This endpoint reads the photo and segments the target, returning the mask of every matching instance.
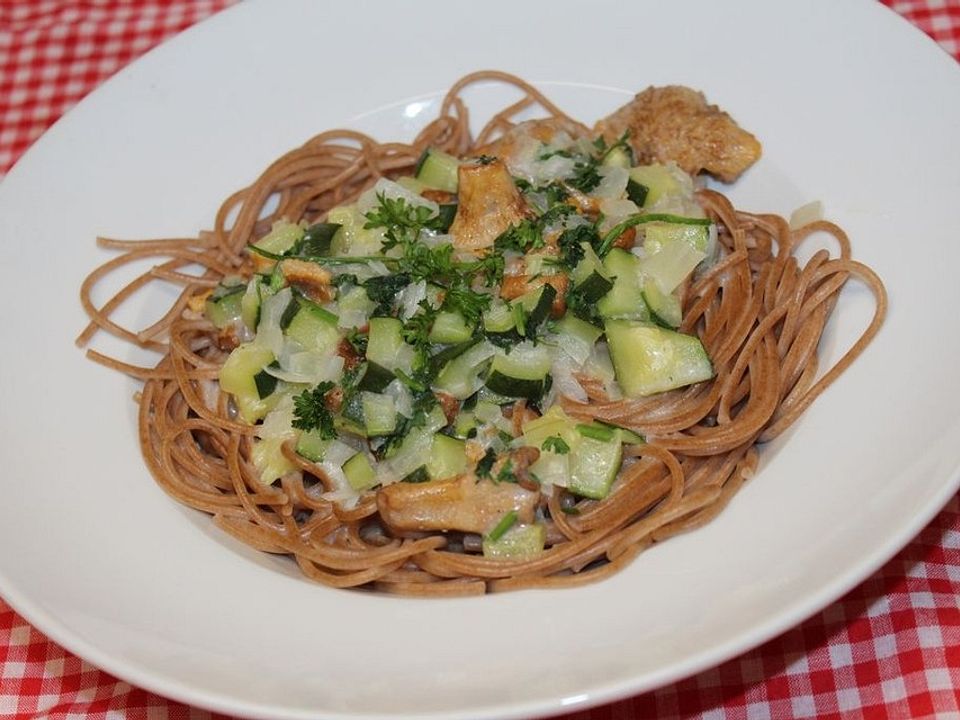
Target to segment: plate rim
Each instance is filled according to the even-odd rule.
[[[960,488],[960,456],[947,480],[918,513],[882,545],[877,547],[855,573],[848,572],[803,601],[795,601],[792,612],[785,612],[756,627],[755,631],[700,652],[680,669],[675,662],[672,671],[646,676],[641,680],[613,682],[607,686],[592,685],[588,696],[577,702],[564,703],[564,699],[515,702],[453,712],[442,711],[403,716],[428,718],[445,717],[452,718],[485,716],[508,718],[583,710],[644,692],[696,674],[758,646],[818,612],[872,575],[916,536],[935,516]],[[317,713],[280,712],[272,705],[242,707],[231,703],[230,698],[174,682],[156,680],[156,672],[145,671],[113,658],[71,631],[69,627],[21,594],[16,585],[11,585],[0,563],[0,583],[4,600],[23,618],[61,646],[109,673],[140,687],[170,698],[218,711],[249,717],[316,717]],[[206,32],[211,24],[243,8],[266,5],[262,3],[237,3],[195,25],[159,46],[167,48],[195,32]],[[35,150],[45,142],[46,132],[20,157],[6,177],[18,177],[22,166],[29,166]],[[69,122],[75,108],[97,101],[99,88],[89,94],[55,123],[53,128]],[[129,64],[100,87],[104,87],[138,68],[142,60],[154,54],[153,50]],[[332,718],[350,717],[363,718],[388,717],[380,714],[337,713],[327,715]],[[930,42],[934,41],[906,20],[902,23]],[[0,182],[0,196],[7,182]],[[876,7],[894,11],[876,2]]]

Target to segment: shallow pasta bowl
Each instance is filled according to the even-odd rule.
[[[122,72],[50,130],[0,185],[0,228],[6,269],[0,305],[6,352],[0,382],[4,469],[0,484],[0,593],[42,631],[88,660],[138,685],[187,702],[240,715],[270,717],[522,717],[582,707],[662,685],[722,661],[797,623],[866,577],[922,527],[960,484],[960,390],[955,369],[960,337],[953,310],[960,305],[953,209],[960,186],[960,69],[928,40],[879,5],[859,1],[824,11],[811,3],[631,4],[488,3],[484,9],[429,1],[416,4],[244,3],[185,33]],[[683,83],[703,90],[764,141],[765,157],[728,192],[742,209],[786,213],[816,198],[851,235],[855,255],[878,271],[891,293],[890,314],[876,342],[788,434],[763,448],[759,473],[712,524],[645,552],[623,573],[590,587],[446,600],[411,600],[326,589],[302,579],[290,562],[244,549],[215,528],[206,516],[178,506],[154,485],[138,454],[133,383],[86,361],[71,341],[86,322],[76,295],[83,275],[106,257],[92,243],[96,235],[143,237],[190,235],[211,224],[220,201],[284,151],[327,127],[351,126],[384,139],[409,139],[433,114],[439,92],[467,71],[499,67],[531,79],[572,115],[593,122],[646,84]],[[825,363],[839,356],[870,317],[869,295],[852,285],[826,335]],[[473,108],[478,117],[494,108],[499,98],[481,95]],[[101,346],[136,360],[125,347]]]

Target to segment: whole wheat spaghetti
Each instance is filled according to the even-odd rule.
[[[410,144],[382,143],[349,129],[324,132],[277,159],[250,185],[225,199],[212,229],[193,238],[134,241],[99,239],[100,246],[121,253],[92,272],[81,287],[81,300],[91,322],[76,341],[83,346],[100,330],[161,355],[155,367],[140,367],[87,350],[89,358],[144,381],[139,401],[139,436],[145,461],[159,485],[177,501],[210,514],[219,527],[257,550],[291,556],[307,577],[335,587],[363,587],[409,595],[465,595],[512,589],[579,585],[616,573],[649,545],[710,521],[757,469],[759,445],[781,434],[855,360],[878,332],[886,310],[885,287],[872,270],[853,259],[847,235],[836,225],[820,220],[792,229],[781,216],[740,212],[720,193],[702,188],[695,193],[705,227],[711,220],[717,250],[674,290],[683,314],[676,334],[645,321],[626,320],[628,327],[697,338],[708,358],[712,377],[651,394],[620,393],[612,379],[576,368],[570,394],[543,386],[535,397],[523,382],[494,419],[497,439],[478,445],[478,435],[459,437],[451,419],[474,402],[439,390],[417,390],[416,380],[397,370],[393,400],[410,395],[444,405],[449,425],[439,433],[465,444],[467,460],[458,477],[509,499],[502,513],[480,529],[474,516],[436,528],[412,524],[392,504],[396,492],[373,480],[345,501],[339,467],[304,456],[294,433],[278,446],[281,476],[266,483],[256,445],[265,442],[264,426],[238,411],[237,399],[217,383],[229,356],[246,339],[213,324],[203,310],[213,288],[270,274],[271,258],[247,250],[285,223],[306,227],[327,221],[331,209],[350,205],[381,180],[411,176],[428,147],[458,158],[482,157],[471,166],[479,173],[497,163],[491,155],[511,152],[502,139],[515,137],[520,117],[534,109],[550,119],[544,148],[562,137],[581,150],[591,130],[565,114],[531,85],[501,72],[481,72],[462,78],[446,94],[439,115]],[[547,230],[544,207],[533,209],[531,182],[521,184],[523,204],[513,224],[484,248],[457,247],[460,268],[500,254],[506,257],[495,295],[478,285],[439,284],[438,309],[400,289],[392,310],[410,344],[420,307],[434,323],[457,290],[490,310],[520,278],[510,267],[532,263],[529,252],[546,253],[557,266],[572,247],[571,265],[521,289],[559,286],[551,311],[555,319],[575,310],[576,270],[570,270],[588,249],[556,240],[589,221],[597,252],[649,257],[650,247],[640,250],[643,209],[612,230],[595,196],[579,188],[621,176],[609,169],[610,146],[601,143],[595,160],[567,165],[567,174],[536,198],[552,197],[559,225]],[[546,399],[592,440],[615,432],[619,469],[611,486],[593,495],[524,472],[543,457],[573,461],[570,429],[534,446],[523,442],[531,423],[547,413]],[[838,363],[824,371],[818,365],[818,345],[842,289],[852,279],[864,284],[877,300],[871,323]],[[144,329],[124,328],[113,319],[118,308],[152,282],[180,286],[179,297],[159,321]],[[338,265],[320,262],[318,271],[277,255],[289,285],[315,290],[311,303],[329,302],[335,288],[370,286],[369,279],[344,280]],[[463,91],[479,81],[512,85],[523,97],[494,116],[474,138]],[[125,266],[147,259],[156,263],[99,308],[90,298],[97,284]],[[515,524],[537,526],[542,543],[532,552],[489,551]],[[351,448],[375,466],[403,443],[386,437],[353,437]],[[837,253],[819,250],[801,264],[796,250],[814,233],[832,235]],[[510,332],[547,333],[551,320],[530,321],[536,310],[527,307]],[[340,415],[347,379],[325,393],[320,414]],[[303,412],[310,394],[272,368]],[[388,484],[416,494],[437,481],[421,474],[400,479],[428,481]],[[464,232],[466,202],[461,181],[458,216],[449,232]],[[341,342],[365,342],[366,326],[340,333]],[[427,191],[441,205],[458,199],[455,192]],[[533,240],[509,233],[518,226],[539,228]],[[340,348],[347,369],[358,358]],[[408,262],[395,251],[387,264]],[[570,158],[553,150],[555,164]]]

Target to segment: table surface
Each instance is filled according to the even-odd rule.
[[[901,552],[864,583],[808,621],[752,651],[682,682],[619,702],[565,716],[563,720],[612,720],[616,718],[800,718],[851,717],[874,718],[960,717],[960,499],[959,495]],[[157,44],[230,4],[232,0],[0,0],[0,178],[41,134],[67,110],[116,71]],[[52,642],[0,600],[0,718],[197,718],[222,717],[151,694],[95,668]],[[935,39],[945,50],[960,61],[960,0],[883,0],[888,5]]]

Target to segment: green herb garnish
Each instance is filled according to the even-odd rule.
[[[547,437],[542,443],[541,448],[546,451],[550,451],[559,454],[566,454],[570,451],[570,447],[560,435]]]
[[[476,476],[479,478],[490,478],[491,474],[492,468],[496,460],[496,454],[492,448],[488,448],[485,454],[477,464],[475,471]]]
[[[487,537],[489,541],[494,542],[498,540],[517,522],[518,516],[517,512],[515,510],[511,510],[503,516],[497,524],[490,532]]]
[[[383,249],[390,249],[398,244],[416,242],[422,230],[438,230],[443,220],[427,206],[408,203],[404,198],[389,198],[381,193],[377,193],[378,206],[365,214],[366,221],[364,229],[385,228]]]
[[[322,439],[332,439],[336,437],[336,433],[333,416],[326,406],[325,394],[335,387],[332,382],[327,381],[319,384],[311,390],[305,390],[294,398],[294,418],[292,422],[292,427],[303,430],[318,430]]]

